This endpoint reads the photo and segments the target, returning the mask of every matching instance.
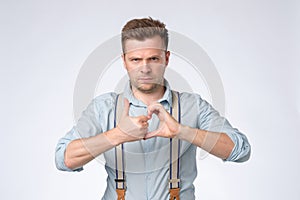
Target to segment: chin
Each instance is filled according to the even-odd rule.
[[[146,84],[148,85],[140,85],[138,88],[139,91],[146,93],[150,93],[154,91],[158,88],[158,85],[156,84],[150,84],[152,85]]]

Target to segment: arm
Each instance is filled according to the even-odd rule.
[[[157,136],[169,138],[177,137],[182,140],[184,140],[195,145],[216,156],[220,158],[224,159],[228,158],[234,146],[234,144],[230,138],[226,134],[208,131],[181,125],[165,110],[161,104],[156,103],[149,106],[149,118],[151,118],[152,114],[155,113],[157,114],[161,122],[160,127],[158,130],[151,132],[147,134],[146,138],[157,137]]]
[[[157,114],[160,120],[160,128],[157,130],[147,134],[146,138],[149,138],[157,136],[169,138],[176,137],[189,142],[220,158],[224,160],[240,162],[246,161],[250,155],[250,146],[246,137],[236,129],[231,127],[231,126],[227,120],[219,115],[219,113],[212,108],[207,102],[199,98],[200,101],[198,109],[199,114],[198,119],[199,128],[193,128],[180,124],[165,110],[161,104],[156,103],[148,107],[149,118],[153,113]]]
[[[199,129],[195,128],[191,128],[187,126],[180,125],[179,131],[175,133],[178,138],[186,141],[191,143],[216,156],[220,158],[225,160],[225,159],[229,158],[230,155],[234,147],[234,143],[233,142],[227,134],[223,133],[213,132]]]
[[[117,144],[110,141],[115,141],[113,140],[109,140],[108,136],[111,137],[115,135],[121,134],[119,133],[119,129],[115,128],[114,128],[102,134],[98,134],[98,135],[87,138],[77,139],[70,142],[67,147],[65,151],[64,159],[64,163],[67,168],[74,170],[80,168],[89,162],[102,153],[116,146]]]
[[[81,169],[82,166],[89,162],[102,153],[122,143],[127,142],[143,139],[145,134],[147,133],[147,129],[148,125],[146,116],[130,117],[129,114],[129,103],[126,98],[124,105],[124,109],[119,123],[117,127],[110,130],[102,134],[98,134],[87,138],[81,138],[73,140],[67,145],[64,154],[64,161],[63,165],[67,168],[73,171],[76,169]],[[89,119],[89,125],[93,120]]]

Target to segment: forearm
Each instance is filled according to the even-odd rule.
[[[119,129],[115,128],[101,134],[99,134],[95,136],[87,138],[78,139],[71,142],[69,144],[66,149],[65,153],[65,157],[64,161],[66,166],[71,169],[75,169],[80,167],[84,165],[92,160],[99,155],[103,153],[116,146],[116,145],[120,143],[117,136],[120,132]]]
[[[216,156],[222,159],[225,159],[229,157],[234,147],[234,143],[233,142],[227,134],[208,131],[189,127],[180,125],[180,129],[178,134],[178,138],[189,142],[195,145]]]

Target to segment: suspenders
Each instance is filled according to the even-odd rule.
[[[180,181],[179,176],[179,168],[180,140],[177,138],[170,138],[170,169],[169,167],[170,175],[169,184],[170,200],[179,200],[180,185],[179,184]],[[178,91],[176,95],[176,93],[172,91],[172,106],[170,110],[170,114],[174,117],[174,119],[181,123],[180,118],[181,115],[180,110],[180,104],[179,95]]]
[[[124,146],[125,145],[121,144],[116,147],[115,148],[115,153],[116,173],[116,180],[115,178],[116,186],[116,190],[118,198],[117,200],[125,200],[125,193],[126,189],[125,180],[124,159],[124,150],[123,152]],[[122,110],[121,107],[121,101],[123,101],[123,95],[121,94],[117,96],[115,108],[114,119],[114,127],[116,127],[118,122],[119,122]]]
[[[169,172],[170,170],[169,179],[169,186],[170,200],[180,200],[179,195],[180,191],[179,166],[180,142],[180,140],[176,138],[170,138],[170,165]],[[115,183],[116,181],[116,190],[118,198],[117,200],[125,200],[126,183],[125,179],[124,160],[124,146],[125,145],[121,144],[115,147],[115,151],[116,175]],[[172,105],[170,109],[170,113],[180,124],[180,104],[179,93],[172,91]],[[121,107],[123,99],[123,94],[117,95],[115,109],[114,126],[115,128],[119,121],[119,117],[121,116],[122,109]]]

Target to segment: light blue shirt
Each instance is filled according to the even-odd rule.
[[[125,176],[127,188],[125,199],[130,200],[165,200],[169,199],[169,186],[168,182],[169,178],[169,138],[156,137],[146,140],[124,143],[125,161]],[[208,103],[197,94],[189,93],[180,93],[181,111],[181,124],[191,127],[206,130],[225,133],[231,138],[235,145],[230,155],[225,161],[242,162],[248,160],[250,153],[250,145],[245,135],[241,133],[238,129],[232,127],[226,119],[220,116],[218,112]],[[80,138],[86,138],[100,134],[114,128],[113,120],[115,107],[116,93],[108,93],[99,96],[94,99],[83,113],[78,122],[64,137],[60,139],[57,145],[55,159],[57,168],[64,171],[81,171],[83,168],[72,170],[66,167],[64,163],[64,153],[68,144],[73,140]],[[184,200],[195,200],[193,183],[197,175],[196,158],[196,146],[185,141],[181,141],[180,152],[180,198]],[[105,167],[108,175],[107,180],[107,187],[102,200],[112,200],[117,199],[115,188],[116,187],[115,180],[116,176],[115,167],[115,149],[113,148],[104,153],[104,157],[106,162]],[[124,92],[124,97],[128,99],[130,103],[129,116],[147,115],[147,106],[142,102],[136,99],[133,95],[128,82]],[[170,87],[167,81],[165,81],[166,90],[164,95],[159,101],[167,111],[172,105],[172,95]],[[158,117],[154,115],[149,122],[149,131],[156,130],[159,124]]]

